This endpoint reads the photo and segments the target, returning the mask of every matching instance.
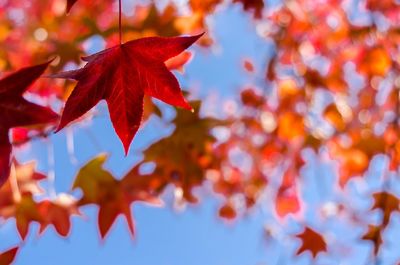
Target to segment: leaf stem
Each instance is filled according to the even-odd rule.
[[[119,43],[121,46],[122,42],[122,5],[121,1],[123,0],[119,0]]]

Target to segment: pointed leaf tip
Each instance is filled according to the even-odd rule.
[[[124,154],[126,158],[128,156],[131,143],[130,141],[129,143],[127,142],[122,144],[124,145]]]
[[[184,37],[190,39],[191,41],[190,45],[189,46],[196,42],[197,41],[204,35],[205,35],[205,32],[202,32],[202,33],[195,35]]]

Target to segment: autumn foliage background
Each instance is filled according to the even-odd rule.
[[[71,0],[0,0],[0,164],[5,183],[0,189],[0,238],[1,255],[0,265],[27,261],[51,265],[49,258],[23,254],[48,235],[56,234],[67,241],[74,236],[74,227],[86,222],[98,230],[98,241],[106,243],[117,229],[136,243],[129,251],[136,252],[143,240],[132,213],[167,210],[176,213],[175,218],[195,213],[197,209],[212,208],[220,223],[217,229],[254,235],[252,240],[263,243],[255,258],[241,251],[240,244],[226,252],[229,236],[223,237],[218,257],[227,257],[222,262],[204,249],[198,250],[207,260],[164,259],[175,264],[240,264],[252,262],[263,264],[395,264],[399,262],[400,211],[398,170],[400,159],[399,118],[399,75],[400,5],[394,0],[367,0],[325,1],[202,0],[122,1],[121,28],[118,1]],[[178,243],[173,240],[166,242],[154,240],[147,255]],[[91,109],[102,90],[101,85],[105,86],[108,106],[103,102]],[[174,226],[156,219],[148,222],[163,230]],[[176,75],[188,104],[183,98],[168,71]],[[109,54],[118,54],[129,46],[129,55],[110,60]],[[167,37],[187,36],[171,39],[141,39],[154,36]],[[94,235],[80,228],[79,236],[83,238]],[[206,239],[211,242],[216,235],[210,229]],[[130,264],[128,260],[115,258],[116,264]],[[82,60],[87,56],[108,48],[112,49]],[[104,250],[100,245],[95,251],[118,251],[114,248]],[[109,96],[122,89],[125,95]],[[194,247],[197,243],[188,241],[186,248]],[[141,119],[141,127],[131,143]],[[150,259],[142,259],[143,264],[151,263]],[[243,235],[243,245],[250,241]],[[201,225],[195,221],[192,230]],[[62,115],[61,124],[55,113]],[[118,75],[131,77],[114,79]],[[129,122],[120,122],[125,116]]]

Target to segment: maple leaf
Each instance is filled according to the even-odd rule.
[[[66,103],[57,131],[59,131],[72,121],[80,117],[92,108],[101,100],[106,99],[114,128],[122,143],[127,154],[131,142],[141,123],[143,112],[143,98],[145,94],[156,98],[169,104],[191,110],[192,109],[183,96],[176,78],[167,68],[164,62],[182,52],[204,34],[195,36],[187,37],[173,37],[169,38],[157,37],[144,38],[121,44],[84,58],[87,63],[84,68],[57,74],[52,77],[75,79],[78,83]]]
[[[38,210],[42,218],[40,225],[40,233],[43,233],[48,226],[53,225],[58,234],[64,237],[68,236],[71,226],[70,215],[80,215],[79,211],[76,206],[76,201],[70,198],[64,194],[58,196],[56,200],[53,201],[47,200],[42,201],[38,203]]]
[[[326,243],[324,239],[321,235],[310,228],[309,227],[305,227],[304,231],[296,236],[298,238],[302,241],[302,246],[298,249],[297,254],[298,255],[306,251],[310,251],[312,255],[314,258],[321,252],[325,252],[327,251],[327,247]]]
[[[52,47],[52,51],[51,49],[50,54],[53,56],[60,56],[60,62],[52,68],[52,71],[59,71],[68,63],[72,62],[76,64],[80,64],[80,58],[83,53],[82,49],[80,46],[76,45],[76,43],[69,40],[50,40],[49,46],[50,44]],[[48,49],[45,51],[48,53],[44,53],[43,56],[49,53]]]
[[[400,211],[400,201],[398,197],[388,192],[385,191],[381,192],[373,193],[374,203],[371,209],[371,210],[380,209],[382,210],[383,214],[383,225],[386,226],[389,222],[391,214],[396,211]]]
[[[7,76],[0,80],[0,113],[2,113],[0,120],[0,186],[4,184],[9,175],[10,167],[10,162],[11,146],[8,135],[9,129],[15,127],[28,126],[47,123],[54,121],[58,118],[58,115],[48,108],[29,102],[23,98],[23,94],[35,80],[39,78],[41,74],[45,71],[50,62],[34,66],[23,68]]]
[[[12,264],[19,249],[19,247],[14,247],[1,253],[0,254],[0,265],[8,265]]]
[[[155,33],[153,34],[160,35],[169,37],[173,36],[178,35],[183,32],[181,32],[176,29],[176,20],[178,15],[178,11],[176,6],[172,3],[169,3],[162,12],[158,9],[155,3],[151,3],[148,7],[140,6],[136,6],[135,14],[138,14],[139,19],[141,13],[146,13],[147,15],[139,21],[138,26],[141,30],[150,30]]]
[[[38,185],[39,181],[46,179],[46,176],[35,171],[35,162],[28,162],[24,164],[20,164],[15,161],[14,163],[15,167],[15,175],[19,191],[23,194],[27,193],[36,194],[40,194],[43,192]],[[0,216],[4,216],[2,211],[13,206],[15,202],[14,201],[14,195],[11,184],[9,179],[0,189]]]
[[[24,194],[20,199],[20,200],[15,203],[14,210],[14,215],[16,222],[17,229],[22,239],[24,240],[28,234],[29,230],[29,227],[32,222],[36,222],[40,223],[42,220],[42,216],[40,215],[37,203],[33,200],[32,194]]]
[[[161,204],[160,200],[152,195],[152,193],[142,189],[139,183],[141,179],[137,171],[132,171],[121,180],[116,180],[111,174],[102,167],[108,157],[103,154],[93,159],[81,168],[73,184],[73,189],[80,188],[84,194],[78,202],[79,206],[91,204],[95,204],[99,206],[98,219],[98,224],[101,237],[104,238],[119,215],[123,215],[127,221],[129,229],[132,235],[134,234],[134,225],[131,214],[130,205],[135,201],[142,201],[157,205]]]
[[[362,240],[369,240],[373,242],[374,246],[374,251],[375,255],[378,253],[382,243],[383,243],[382,236],[383,229],[381,226],[369,225],[367,233],[363,235]]]
[[[204,118],[200,117],[199,112],[201,105],[201,101],[194,101],[190,103],[194,108],[195,115],[183,110],[178,110],[177,115],[173,122],[176,126],[175,131],[168,137],[164,138],[148,147],[144,153],[144,162],[153,162],[157,165],[154,171],[151,175],[155,178],[158,178],[165,186],[172,183],[183,190],[183,197],[190,202],[196,202],[197,200],[192,193],[192,188],[201,185],[204,179],[206,169],[214,167],[218,162],[211,152],[211,145],[217,141],[211,133],[211,129],[217,126],[223,126],[224,122],[220,120],[212,118]]]
[[[19,195],[16,195],[11,183],[11,179],[6,182],[0,189],[0,217],[7,219],[12,218],[16,218],[17,228],[22,240],[28,234],[30,222],[38,222],[40,225],[40,233],[43,233],[46,228],[50,225],[54,226],[58,234],[62,236],[67,236],[70,230],[70,216],[74,214],[80,214],[76,206],[75,200],[67,200],[70,198],[61,194],[53,201],[46,200],[39,202],[33,201],[33,195],[42,194],[42,189],[38,186],[38,182],[46,178],[46,176],[39,173],[34,170],[35,166],[35,162],[29,162],[24,164],[20,164],[15,161],[15,177]]]
[[[31,198],[33,194],[40,194],[43,192],[39,187],[37,182],[46,178],[47,177],[34,171],[35,164],[34,162],[30,162],[21,165],[15,162],[15,174],[16,182],[20,194],[17,196],[13,190],[10,178],[0,189],[0,217],[5,219],[14,218],[16,219],[17,229],[22,239],[25,239],[28,232],[30,223],[34,221],[39,222],[42,220],[35,201]]]

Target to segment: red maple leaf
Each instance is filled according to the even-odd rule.
[[[157,37],[144,38],[121,44],[84,58],[87,63],[83,68],[54,75],[53,77],[76,79],[78,83],[66,103],[57,131],[59,131],[72,121],[83,115],[92,108],[101,100],[106,100],[114,128],[122,142],[127,153],[131,142],[141,123],[143,112],[143,98],[145,94],[156,98],[166,103],[188,109],[192,109],[183,96],[177,80],[173,74],[169,71],[164,62],[182,52],[203,35],[167,38]]]
[[[310,251],[313,257],[315,258],[318,254],[320,252],[325,252],[327,251],[327,247],[326,243],[324,239],[321,235],[310,228],[305,226],[305,230],[300,234],[296,235],[302,242],[302,246],[298,249],[297,253],[298,255],[306,251]]]
[[[6,181],[9,175],[10,167],[10,162],[11,146],[8,134],[9,129],[14,127],[29,126],[37,124],[42,124],[54,121],[58,118],[58,115],[48,108],[29,102],[23,98],[23,94],[35,80],[39,78],[41,74],[45,71],[50,62],[21,69],[11,74],[0,80],[0,113],[2,114],[0,117],[0,186]]]

